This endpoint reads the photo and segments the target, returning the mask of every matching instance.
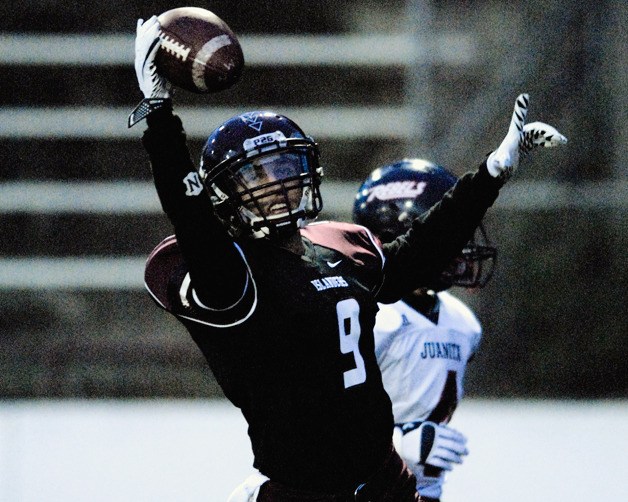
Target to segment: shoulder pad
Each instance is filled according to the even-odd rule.
[[[173,235],[165,239],[153,249],[146,262],[144,278],[146,287],[153,298],[161,307],[169,311],[173,309],[168,293],[168,286],[171,278],[176,271],[182,269],[185,265],[184,261],[179,249],[175,236]]]
[[[333,249],[345,255],[360,265],[371,264],[375,261],[379,263],[379,268],[383,269],[385,259],[379,242],[367,228],[356,224],[339,222],[321,222],[311,224],[301,229],[301,235],[315,244]]]

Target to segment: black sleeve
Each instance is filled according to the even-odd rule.
[[[163,209],[174,227],[175,234],[182,254],[189,269],[193,287],[203,304],[210,307],[219,308],[231,305],[241,297],[247,281],[247,269],[231,238],[214,214],[212,205],[204,188],[195,195],[190,195],[189,186],[184,182],[185,178],[196,171],[188,150],[185,133],[180,118],[173,114],[171,109],[161,109],[152,113],[147,119],[148,127],[142,139],[143,144],[149,155],[155,186]]]
[[[503,181],[489,175],[485,161],[476,172],[464,174],[446,195],[427,212],[415,219],[410,230],[390,243],[383,246],[386,263],[384,269],[384,281],[378,293],[378,301],[389,303],[396,301],[403,295],[433,282],[461,251],[466,244],[470,240],[485,214],[497,197]]]

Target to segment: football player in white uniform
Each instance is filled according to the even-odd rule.
[[[461,301],[445,291],[452,286],[475,288],[484,286],[491,277],[496,258],[496,249],[489,245],[484,228],[479,226],[474,238],[446,272],[435,278],[431,287],[418,290],[394,304],[381,305],[376,319],[375,334],[376,354],[385,387],[391,398],[396,426],[393,437],[396,449],[417,477],[417,487],[423,501],[432,502],[440,500],[446,472],[462,461],[467,452],[465,436],[447,425],[463,392],[463,380],[467,364],[477,350],[481,335],[481,326],[473,312]],[[381,241],[388,242],[403,233],[414,217],[428,210],[455,184],[457,178],[443,167],[422,159],[407,159],[379,168],[372,172],[358,191],[354,207],[354,221],[369,228]]]

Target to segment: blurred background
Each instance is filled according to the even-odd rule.
[[[290,116],[320,143],[325,174],[323,219],[350,219],[354,194],[364,177],[377,166],[404,157],[424,157],[461,174],[476,167],[505,136],[516,95],[529,91],[531,99],[528,121],[547,121],[569,138],[568,146],[536,152],[526,159],[485,219],[485,225],[500,254],[494,280],[481,292],[453,291],[474,308],[485,329],[481,350],[468,372],[467,390],[470,400],[594,401],[620,403],[625,411],[628,394],[626,251],[628,242],[627,107],[626,2],[610,0],[588,3],[573,0],[551,1],[303,0],[248,1],[218,0],[194,3],[221,16],[240,37],[247,65],[238,85],[215,95],[194,95],[181,90],[174,95],[196,161],[206,136],[221,122],[242,111],[268,108]],[[152,187],[147,158],[139,140],[143,125],[127,130],[126,117],[141,98],[133,68],[133,44],[136,20],[185,4],[162,1],[63,2],[56,0],[22,0],[17,7],[8,1],[0,4],[0,303],[0,396],[6,412],[40,399],[114,399],[111,403],[140,398],[223,398],[198,349],[181,326],[155,306],[143,288],[143,263],[151,249],[171,231]],[[11,432],[0,428],[0,449]]]

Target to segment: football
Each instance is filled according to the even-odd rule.
[[[240,44],[236,36],[223,20],[208,10],[195,7],[183,7],[168,10],[157,17],[161,27],[160,37],[161,44],[156,56],[155,61],[158,73],[167,79],[173,85],[195,93],[213,93],[229,88],[239,80],[244,66],[244,58]]]

